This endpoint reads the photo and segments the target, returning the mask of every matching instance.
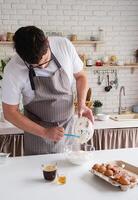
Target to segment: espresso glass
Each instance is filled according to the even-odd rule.
[[[49,181],[53,181],[56,177],[57,169],[56,165],[48,164],[50,165],[44,165],[43,168],[43,175],[45,180]]]

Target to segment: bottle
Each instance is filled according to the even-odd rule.
[[[98,39],[99,41],[103,41],[104,39],[104,33],[103,29],[99,28],[98,32],[99,31]]]

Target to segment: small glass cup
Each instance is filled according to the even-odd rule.
[[[63,174],[57,174],[57,183],[61,185],[66,184],[67,179],[65,175]]]
[[[56,177],[57,171],[57,166],[54,164],[45,164],[47,165],[42,165],[43,171],[43,175],[45,180],[50,181],[54,181]]]

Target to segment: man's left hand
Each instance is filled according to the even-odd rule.
[[[93,125],[94,123],[94,117],[91,109],[89,108],[85,105],[81,106],[79,106],[78,109],[78,115],[79,117],[83,116],[88,118],[88,119],[92,121]]]

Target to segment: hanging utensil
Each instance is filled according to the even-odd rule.
[[[112,86],[110,85],[109,78],[109,74],[107,74],[107,81],[108,85],[105,87],[105,91],[108,92],[112,89]]]
[[[115,71],[115,78],[114,82],[116,90],[118,87],[118,78],[117,71]]]
[[[100,85],[101,85],[100,74],[99,70],[98,73],[98,79],[97,84]]]

